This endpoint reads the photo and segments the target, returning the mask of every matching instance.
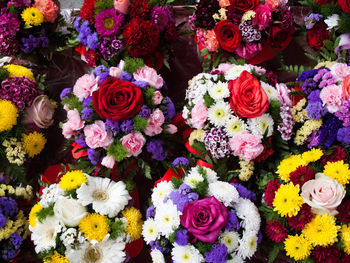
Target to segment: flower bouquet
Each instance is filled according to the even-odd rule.
[[[103,61],[111,66],[116,66],[119,60],[123,59],[127,56],[144,59],[147,65],[160,69],[164,63],[168,66],[167,60],[169,55],[169,51],[177,39],[177,31],[174,14],[172,7],[166,4],[167,1],[129,0],[114,0],[109,1],[93,0],[85,0],[79,15],[74,23],[80,45],[76,50],[81,54],[84,60],[91,66],[95,66]]]
[[[288,94],[284,85],[277,84],[266,73],[265,69],[247,64],[242,66],[238,65],[220,64],[218,68],[209,73],[202,73],[196,76],[189,82],[189,86],[186,92],[186,104],[183,109],[183,116],[187,121],[187,123],[193,130],[186,145],[193,153],[198,154],[207,152],[212,159],[227,161],[227,158],[234,156],[239,158],[241,169],[239,176],[241,180],[248,180],[254,171],[254,161],[260,161],[266,159],[274,152],[271,146],[272,135],[275,134],[277,122],[280,118],[279,112],[280,104]],[[273,84],[276,88],[267,83],[267,78],[269,83]],[[231,158],[230,165],[234,164]],[[231,166],[228,170],[233,170]]]
[[[63,123],[62,128],[63,135],[67,138],[73,137],[76,145],[77,144],[85,150],[92,165],[101,165],[108,168],[118,167],[122,173],[125,166],[121,165],[123,160],[126,166],[131,162],[135,162],[137,157],[143,157],[146,161],[140,158],[136,160],[140,167],[144,168],[145,176],[150,177],[150,169],[146,159],[153,159],[161,162],[169,155],[164,146],[172,140],[170,134],[176,133],[177,127],[169,123],[175,114],[174,103],[165,95],[166,89],[165,84],[161,76],[153,69],[144,65],[141,59],[129,59],[121,61],[118,67],[107,68],[102,65],[95,68],[92,72],[79,78],[72,89],[65,89],[61,94],[62,103],[67,111],[67,121]]]
[[[191,19],[196,41],[203,56],[207,56],[208,62],[214,61],[213,67],[226,60],[233,62],[235,57],[248,60],[250,64],[258,64],[274,57],[276,51],[280,51],[287,47],[292,39],[292,34],[294,33],[293,18],[284,0],[273,1],[243,0],[200,0],[196,7],[196,11]]]
[[[24,170],[22,166],[28,157],[32,158],[40,153],[44,148],[46,141],[44,134],[41,133],[41,129],[46,129],[53,124],[53,117],[56,106],[55,102],[51,101],[44,93],[44,78],[39,76],[35,80],[33,72],[25,67],[11,64],[0,67],[0,166],[0,170],[3,171],[13,179],[24,180]]]
[[[134,207],[129,205],[131,198],[123,182],[114,182],[107,178],[95,177],[85,174],[79,170],[66,172],[60,179],[58,183],[49,185],[43,189],[38,203],[34,205],[30,213],[29,218],[31,237],[35,245],[35,251],[47,262],[56,262],[60,260],[64,262],[125,262],[128,257],[125,250],[128,243],[141,238],[142,224],[141,212]]]
[[[257,208],[254,203],[255,195],[240,184],[232,184],[218,180],[217,174],[214,170],[201,166],[194,166],[180,179],[173,178],[169,181],[159,181],[153,190],[152,197],[152,204],[147,211],[147,219],[144,223],[142,234],[145,241],[152,247],[151,256],[154,262],[165,262],[165,258],[170,257],[173,263],[192,262],[211,262],[215,263],[228,262],[243,262],[255,253],[259,241],[260,217]]]
[[[297,261],[312,258],[314,263],[329,262],[339,262],[350,259],[350,229],[348,224],[350,220],[348,211],[350,203],[346,195],[350,177],[350,169],[345,151],[338,146],[330,151],[325,151],[315,148],[301,154],[291,154],[281,161],[276,172],[279,178],[269,181],[265,189],[263,210],[267,221],[266,226],[266,233],[269,238],[276,243],[274,248],[275,252],[284,249],[287,255]]]

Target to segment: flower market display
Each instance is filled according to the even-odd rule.
[[[80,45],[76,50],[80,53],[89,66],[95,66],[101,64],[101,61],[107,62],[111,66],[116,66],[119,60],[123,59],[127,56],[144,59],[147,65],[160,69],[164,62],[167,66],[167,60],[172,46],[176,41],[178,36],[173,9],[170,5],[166,4],[167,1],[130,0],[112,1],[85,0],[79,14],[74,23]]]
[[[152,247],[151,255],[153,262],[165,262],[168,257],[175,263],[194,262],[220,263],[225,262],[241,262],[253,256],[260,241],[260,216],[254,202],[257,196],[242,185],[220,181],[214,170],[201,166],[194,166],[180,179],[174,178],[170,181],[158,181],[151,196],[152,204],[147,210],[147,219],[144,223],[142,232],[144,241]]]
[[[312,258],[314,263],[329,262],[346,262],[350,259],[349,220],[349,200],[346,194],[350,177],[348,158],[343,148],[338,146],[331,151],[325,151],[315,148],[301,154],[292,154],[285,158],[279,165],[276,172],[277,178],[269,181],[266,187],[264,197],[266,203],[264,211],[267,219],[266,228],[266,234],[274,242],[278,248],[285,251],[287,255],[297,261]]]
[[[25,161],[36,156],[44,149],[46,142],[45,135],[40,131],[46,129],[53,124],[53,117],[56,107],[56,103],[50,100],[44,93],[44,89],[43,78],[39,76],[34,77],[33,72],[28,68],[18,65],[9,64],[0,68],[0,166],[0,170],[14,179],[24,181],[24,172],[23,165]]]
[[[34,205],[30,213],[29,218],[31,237],[35,245],[35,251],[47,262],[68,262],[72,263],[93,262],[126,262],[127,258],[126,245],[132,241],[139,239],[141,235],[143,221],[140,211],[134,207],[129,205],[132,200],[123,181],[115,182],[107,178],[95,177],[85,174],[80,170],[72,170],[65,173],[56,184],[51,184],[43,189],[38,203]]]
[[[200,0],[196,7],[196,10],[192,18],[192,26],[195,33],[196,40],[203,55],[210,59],[214,60],[214,67],[225,60],[232,61],[232,58],[248,60],[252,64],[258,64],[274,57],[276,52],[285,49],[292,39],[292,34],[294,33],[293,18],[291,13],[286,5],[288,1],[280,0],[275,1],[241,0]]]

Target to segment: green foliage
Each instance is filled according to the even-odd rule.
[[[314,0],[303,0],[298,2],[300,3],[300,4],[305,6],[309,6],[311,8],[312,12],[317,13],[321,12],[320,11],[320,5]]]
[[[128,152],[123,146],[119,141],[115,142],[111,145],[110,146],[107,151],[107,154],[114,157],[117,162],[119,162],[126,158],[128,153]]]
[[[173,177],[172,176],[171,181],[174,187],[174,189],[178,189],[181,185],[183,182],[182,180],[175,177]]]
[[[270,181],[274,179],[275,179],[275,177],[273,173],[262,170],[260,170],[260,176],[257,182],[258,189],[261,191],[263,191],[268,183]]]
[[[44,208],[37,213],[38,220],[42,223],[46,218],[50,216],[54,216],[54,209],[53,211],[54,204],[52,203],[46,208]]]
[[[207,181],[208,180],[205,180],[201,182],[198,182],[194,190],[194,191],[198,193],[199,195],[204,196],[208,193],[208,189],[209,185]]]
[[[65,98],[63,99],[62,102],[63,105],[68,104],[70,108],[73,108],[78,110],[79,112],[83,110],[84,108],[83,103],[80,101],[79,101],[78,97],[74,96],[69,96],[71,97]]]
[[[52,258],[50,257],[54,254],[54,250],[56,249],[52,248],[48,250],[46,250],[40,251],[38,254],[39,258],[43,258],[41,259],[48,258]]]
[[[205,146],[203,142],[200,142],[195,140],[193,144],[191,146],[192,148],[200,152],[206,152]]]
[[[113,240],[117,239],[117,238],[123,234],[124,234],[124,224],[122,220],[118,220],[114,222],[108,219],[108,223],[110,228],[110,238]]]
[[[338,31],[341,33],[346,33],[350,32],[350,15],[347,13],[342,12],[344,13],[342,14],[341,14],[338,27],[339,25]]]
[[[44,75],[37,75],[35,76],[35,80],[38,84],[39,89],[44,90],[46,89],[45,83],[46,81],[46,74],[42,74]]]
[[[207,252],[211,251],[212,247],[212,244],[210,243],[206,243],[199,240],[193,245],[198,249],[198,250],[200,253],[204,255]]]
[[[21,183],[26,183],[24,167],[23,166],[19,166],[14,164],[10,164],[6,166],[4,170],[4,173],[10,177],[13,181]]]
[[[136,115],[133,119],[134,126],[134,130],[137,131],[144,131],[147,126],[147,119],[143,118],[138,115]]]
[[[114,0],[97,0],[95,3],[95,8],[96,6],[95,13],[96,15],[100,13],[102,11],[106,9],[114,8]]]
[[[5,68],[0,68],[0,82],[1,82],[8,78],[10,74],[9,73]]]
[[[214,104],[215,102],[215,100],[207,93],[209,92],[205,93],[203,97],[204,99],[204,103],[207,108],[208,108]]]
[[[145,162],[141,159],[138,159],[138,164],[139,166],[142,170],[146,178],[151,179],[152,179],[151,172],[151,167]]]
[[[280,119],[280,106],[281,106],[278,100],[276,99],[274,99],[270,101],[270,112],[273,119],[276,120]]]
[[[146,90],[144,94],[145,105],[146,104],[148,106],[152,106],[154,105],[153,101],[153,97],[155,92],[155,89],[154,88],[150,88]]]
[[[324,17],[327,17],[337,13],[341,12],[341,10],[337,2],[330,2],[330,3],[323,5],[321,5],[320,12]]]
[[[125,57],[124,59],[125,65],[123,70],[130,74],[132,74],[145,65],[143,60],[139,58],[135,58]]]
[[[281,218],[276,211],[272,210],[274,209],[270,207],[265,203],[264,203],[259,207],[259,211],[263,214],[264,218],[268,221],[281,221]]]
[[[281,70],[284,70],[288,72],[297,76],[298,76],[305,71],[312,70],[312,68],[310,67],[305,66],[301,65],[289,65],[289,66],[282,64],[281,66]]]
[[[124,183],[126,184],[126,189],[129,191],[127,192],[131,192],[136,186],[136,184],[132,181],[134,180],[128,180]]]
[[[275,243],[271,250],[270,250],[268,259],[268,263],[273,263],[277,257],[280,251],[282,251],[284,247],[283,248],[283,243]]]
[[[175,241],[176,236],[178,229],[174,231],[169,237],[169,239],[170,243],[174,243]]]

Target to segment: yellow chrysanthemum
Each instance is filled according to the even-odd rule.
[[[18,110],[16,106],[10,101],[6,100],[0,100],[0,132],[7,131],[11,130],[13,126],[17,124]]]
[[[287,182],[289,181],[289,177],[291,172],[295,171],[299,166],[304,165],[305,165],[305,163],[301,157],[301,155],[292,155],[282,161],[279,165],[277,169],[277,173],[281,179]]]
[[[84,173],[80,170],[73,170],[75,171],[71,171],[67,172],[64,176],[63,175],[59,183],[61,189],[63,189],[67,191],[73,190],[79,188],[83,183],[87,182],[87,179]]]
[[[349,165],[344,163],[344,162],[342,159],[341,161],[333,162],[329,162],[325,165],[323,173],[327,176],[337,180],[340,184],[344,185],[348,183],[350,178],[350,174]]]
[[[26,25],[33,26],[37,26],[41,25],[44,21],[44,17],[40,10],[34,7],[28,7],[22,12],[21,16],[24,21]]]
[[[31,80],[35,80],[33,72],[27,68],[23,66],[11,64],[8,65],[5,65],[4,67],[9,73],[10,74],[9,77],[25,77]]]
[[[47,258],[45,258],[43,262],[46,263],[69,263],[68,259],[64,256],[60,255],[57,251],[54,251],[54,254],[51,256]]]
[[[305,238],[301,235],[297,235],[293,236],[289,235],[285,240],[284,243],[284,247],[286,251],[286,255],[298,261],[298,260],[302,260],[306,258],[310,255],[312,247],[311,243]]]
[[[346,254],[350,254],[350,225],[344,225],[346,224],[342,225],[341,231],[340,235],[344,250]]]
[[[39,202],[35,204],[32,208],[29,214],[29,219],[28,217],[29,224],[31,227],[35,227],[37,223],[36,220],[38,217],[37,218],[37,213],[39,212],[43,209]]]
[[[99,242],[103,240],[110,230],[107,219],[107,217],[96,213],[90,213],[82,219],[80,221],[79,225],[79,229],[83,234],[89,241],[95,240]]]
[[[30,157],[34,157],[36,155],[40,154],[40,152],[44,149],[46,142],[46,140],[42,133],[37,133],[35,130],[34,132],[27,134],[23,134],[22,137],[22,145],[24,150]]]
[[[305,152],[302,154],[302,158],[305,162],[305,165],[309,164],[310,162],[314,162],[319,160],[323,155],[323,151],[320,149],[316,149],[314,148],[309,151]]]
[[[142,216],[139,210],[134,207],[129,207],[122,211],[122,214],[127,220],[125,232],[131,236],[131,240],[133,241],[138,239],[141,237],[143,221],[142,220]]]
[[[312,245],[317,246],[327,246],[332,244],[337,241],[337,233],[340,227],[336,225],[336,221],[334,216],[328,215],[327,213],[322,215],[316,215],[312,220],[312,221],[305,225],[304,229],[302,230],[302,234],[310,241]]]
[[[281,185],[277,191],[276,192],[275,197],[273,202],[274,210],[278,212],[281,216],[286,217],[284,216],[289,216],[289,217],[297,215],[300,209],[304,202],[302,197],[298,194],[300,190],[299,185],[293,185],[293,183],[288,183],[290,184]]]

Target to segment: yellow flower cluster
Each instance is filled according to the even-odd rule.
[[[7,65],[4,66],[4,67],[9,73],[10,74],[9,77],[25,77],[31,80],[35,80],[33,72],[29,69],[23,66],[11,64]]]
[[[10,131],[14,125],[15,126],[17,124],[18,110],[16,106],[10,101],[6,100],[0,100],[0,132],[6,131]]]
[[[245,159],[240,158],[239,163],[240,167],[239,174],[239,179],[243,181],[248,181],[253,174],[254,170],[254,162],[252,161],[249,162],[244,160]]]
[[[125,217],[127,221],[125,230],[126,234],[129,234],[131,238],[131,241],[137,240],[141,237],[143,221],[142,220],[142,216],[139,210],[134,207],[129,207],[122,211],[123,218],[124,217]]]
[[[28,7],[22,12],[21,16],[26,25],[31,26],[37,26],[41,25],[44,21],[44,17],[40,10],[34,7]]]
[[[242,17],[241,22],[242,23],[243,23],[250,20],[255,17],[256,13],[252,10],[248,10],[250,11],[245,12]]]
[[[297,215],[300,210],[300,209],[304,202],[303,198],[299,195],[299,191],[300,191],[299,185],[293,185],[293,183],[288,183],[290,184],[282,184],[276,192],[275,197],[273,202],[274,210],[275,211],[276,211],[283,217],[289,216],[290,217]]]
[[[303,122],[307,119],[307,115],[305,110],[304,107],[306,104],[307,100],[305,98],[301,100],[292,108],[292,113],[293,121],[296,122]]]
[[[226,13],[226,9],[224,8],[222,8],[218,10],[218,13],[217,13],[212,16],[215,21],[219,21],[227,19]]]
[[[13,186],[4,184],[0,184],[0,196],[5,196],[6,192],[10,195],[14,195],[17,197],[23,198],[25,200],[29,200],[33,197],[32,186],[28,185],[25,187],[16,187],[14,188]]]
[[[298,260],[302,260],[310,256],[311,251],[312,247],[311,243],[302,235],[296,235],[294,236],[290,235],[285,239],[284,244],[284,246],[286,251],[286,255],[298,261]]]
[[[15,232],[19,232],[17,233],[26,235],[27,230],[28,226],[27,218],[24,215],[23,211],[21,209],[16,216],[15,221],[8,219],[5,226],[1,229],[0,230],[0,241],[4,240],[9,238],[11,234],[12,234]]]
[[[31,227],[35,227],[37,223],[38,215],[37,217],[38,212],[39,212],[43,209],[40,203],[39,202],[35,204],[32,208],[29,214],[29,219],[28,217],[29,224]]]
[[[99,242],[103,240],[110,230],[108,223],[107,217],[96,213],[90,213],[80,220],[79,227],[79,229],[83,234],[89,241],[95,240]]]
[[[71,171],[67,172],[64,176],[63,175],[59,183],[61,189],[68,191],[76,189],[80,187],[83,183],[87,182],[87,179],[84,173],[80,170],[73,170],[75,171]]]
[[[319,160],[323,155],[323,151],[320,149],[314,148],[309,151],[304,152],[301,157],[305,163],[305,165],[307,165],[311,162],[314,162]]]
[[[192,145],[193,145],[195,141],[203,142],[205,134],[206,133],[202,130],[196,130],[192,131],[192,132],[189,137],[189,144]]]
[[[320,128],[322,125],[322,119],[317,119],[319,120],[307,120],[303,125],[296,133],[296,135],[294,141],[297,144],[295,145],[300,145],[304,144],[305,140],[311,135],[313,131],[320,129]]]
[[[23,134],[22,137],[22,141],[23,147],[25,151],[29,156],[33,158],[36,155],[40,154],[40,152],[44,149],[46,142],[44,135],[35,131],[34,132],[27,134]]]
[[[344,249],[344,251],[348,254],[350,254],[350,225],[343,224],[341,229],[340,236]]]
[[[335,162],[329,162],[325,165],[323,173],[324,173],[324,175],[337,180],[340,184],[344,185],[348,183],[350,178],[350,175],[349,164],[345,164],[343,160]]]
[[[60,255],[57,251],[54,251],[54,254],[48,257],[43,260],[44,263],[69,263],[68,259],[64,256]]]
[[[329,68],[338,62],[332,61],[324,61],[326,62],[321,62],[316,65],[315,68],[315,69],[324,68]]]
[[[5,147],[6,147],[5,150],[6,156],[9,162],[17,165],[22,165],[24,162],[26,153],[23,148],[21,142],[17,141],[17,139],[15,138],[10,138],[9,140],[5,140],[2,145]]]

